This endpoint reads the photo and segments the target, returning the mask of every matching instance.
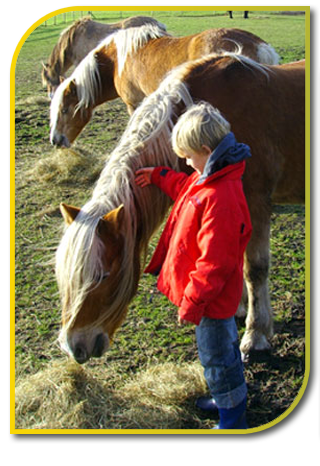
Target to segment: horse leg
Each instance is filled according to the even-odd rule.
[[[247,286],[245,281],[244,279],[243,286],[243,291],[241,301],[239,305],[235,316],[241,319],[245,318],[247,314],[247,309],[248,297]]]
[[[246,320],[246,330],[241,342],[241,352],[247,354],[253,350],[265,350],[271,348],[268,339],[273,335],[273,321],[268,288],[269,254],[270,242],[270,210],[268,209],[262,209],[256,217],[251,214],[253,227],[253,232],[245,254],[244,269],[244,275],[247,287],[248,295],[248,312]]]

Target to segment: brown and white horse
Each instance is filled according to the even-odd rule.
[[[261,63],[272,64],[278,63],[278,56],[272,47],[256,36],[248,32],[236,29],[212,29],[194,35],[178,38],[170,36],[164,31],[156,26],[148,25],[139,28],[128,29],[119,31],[107,38],[82,61],[71,76],[58,87],[51,104],[51,142],[56,145],[69,146],[75,139],[84,127],[91,120],[93,109],[97,106],[107,101],[120,97],[127,106],[130,115],[144,97],[155,91],[166,74],[175,67],[189,60],[193,60],[214,52],[241,50],[241,53]]]
[[[155,19],[151,17],[141,16],[134,16],[115,23],[102,23],[94,21],[89,17],[83,18],[75,22],[69,27],[62,32],[58,41],[48,59],[48,63],[43,63],[42,74],[42,78],[43,86],[47,87],[48,95],[52,97],[56,89],[65,77],[65,73],[73,66],[77,66],[85,56],[101,42],[106,37],[121,29],[125,29],[133,27],[139,27],[146,24],[151,24],[156,25],[166,31],[166,26]]]
[[[170,137],[175,118],[194,101],[206,100],[219,109],[230,122],[237,139],[251,146],[252,157],[248,160],[243,182],[253,224],[253,235],[246,251],[244,271],[248,294],[248,314],[246,322],[246,331],[241,344],[242,352],[247,353],[253,349],[267,349],[272,334],[273,320],[269,302],[268,283],[270,219],[272,203],[304,203],[305,187],[305,84],[304,61],[276,66],[262,66],[247,58],[231,54],[227,56],[210,56],[182,65],[170,73],[155,92],[145,99],[133,114],[119,144],[111,155],[97,183],[90,201],[82,209],[62,204],[61,209],[68,226],[57,251],[56,262],[57,279],[62,299],[62,320],[61,343],[64,349],[79,362],[85,362],[90,356],[101,356],[107,349],[115,331],[125,317],[128,306],[136,292],[147,246],[153,232],[162,221],[169,204],[169,199],[154,186],[141,189],[134,183],[134,173],[140,167],[148,165],[168,165],[177,168],[177,158],[170,149]]]

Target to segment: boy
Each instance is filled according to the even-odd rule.
[[[238,143],[230,129],[230,125],[222,116],[219,111],[206,102],[202,102],[189,108],[179,119],[173,130],[172,139],[173,149],[178,156],[186,159],[186,163],[194,168],[195,172],[190,176],[165,167],[147,167],[136,171],[136,183],[142,187],[155,184],[175,201],[174,205],[157,247],[146,272],[159,275],[158,289],[179,307],[178,318],[180,324],[192,323],[196,325],[196,335],[199,355],[212,398],[198,400],[198,407],[218,410],[220,420],[217,429],[240,429],[247,428],[245,415],[247,390],[239,348],[237,330],[234,317],[241,298],[243,286],[243,255],[252,231],[250,217],[242,186],[242,177],[245,167],[245,159],[251,155],[249,147]]]

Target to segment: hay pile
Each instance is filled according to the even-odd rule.
[[[122,415],[136,428],[159,429],[183,429],[198,421],[194,417],[194,402],[196,397],[203,395],[206,391],[206,385],[203,375],[203,370],[199,363],[186,364],[178,365],[174,363],[167,363],[151,367],[138,374],[130,381],[125,385],[122,397],[126,402],[127,410]]]
[[[40,95],[32,95],[20,100],[16,100],[16,106],[22,106],[26,107],[33,106],[37,106],[48,107],[50,104],[50,100],[48,96]]]
[[[90,369],[70,361],[56,361],[43,371],[18,381],[16,392],[16,429],[177,429],[190,428],[190,424],[197,428],[197,421],[194,406],[194,398],[206,392],[206,387],[200,365],[196,363],[178,365],[169,363],[151,367],[137,374],[124,382],[119,372],[111,365],[105,368]]]
[[[72,148],[55,149],[49,154],[44,156],[39,160],[38,160],[33,169],[29,171],[28,176],[36,180],[44,183],[53,182],[56,184],[61,184],[66,183],[71,184],[86,183],[91,184],[98,178],[105,163],[105,158],[99,155],[93,154],[79,147],[76,150]]]

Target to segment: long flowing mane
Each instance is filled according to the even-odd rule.
[[[155,19],[151,17],[141,16],[135,16],[127,18],[119,22],[113,23],[102,23],[94,21],[88,16],[76,21],[67,28],[61,32],[58,42],[54,47],[48,59],[48,63],[44,67],[42,71],[42,79],[44,87],[54,77],[58,84],[60,75],[61,77],[71,66],[79,64],[82,59],[94,48],[98,46],[100,41],[119,30],[130,28],[138,28],[146,24],[154,25],[165,32],[166,26]],[[51,71],[48,75],[48,70]]]
[[[156,39],[165,36],[169,36],[169,34],[160,27],[156,25],[147,24],[138,28],[130,28],[118,31],[108,37],[98,45],[102,47],[109,45],[113,41],[117,50],[118,72],[121,75],[127,56],[135,52],[142,47],[148,42],[153,39]]]
[[[244,174],[244,188],[254,227],[250,245],[245,254],[244,270],[248,293],[248,316],[246,320],[246,330],[240,347],[246,354],[252,349],[267,349],[272,332],[272,318],[267,281],[270,245],[270,201],[284,203],[303,202],[305,193],[305,143],[305,61],[277,66],[264,66],[244,57],[227,53],[222,56],[211,55],[183,65],[169,75],[154,94],[150,95],[135,112],[119,145],[114,151],[101,175],[91,199],[79,217],[84,225],[91,215],[94,232],[86,235],[79,230],[77,217],[67,232],[57,255],[57,274],[62,293],[63,311],[62,343],[70,355],[81,362],[92,356],[98,356],[107,349],[109,340],[125,318],[127,308],[137,290],[140,270],[139,253],[143,256],[144,248],[154,227],[162,218],[158,206],[166,204],[156,197],[157,188],[150,186],[138,193],[133,181],[134,173],[141,165],[174,164],[177,159],[159,148],[152,150],[152,143],[156,146],[163,140],[164,147],[168,147],[173,124],[192,100],[205,100],[216,106],[229,121],[236,136],[251,147],[253,156]],[[110,277],[94,292],[88,291],[88,283],[93,285],[100,275],[110,270]],[[73,218],[78,211],[65,205],[62,210],[66,220]],[[98,229],[104,242],[98,242],[96,232],[97,218],[100,214],[106,216]],[[124,206],[119,215],[105,211],[117,208],[121,202]],[[112,235],[123,227],[123,238]]]
[[[108,315],[101,316],[101,324],[104,319],[119,321],[124,310],[132,298],[132,291],[134,279],[134,255],[138,244],[142,261],[144,261],[149,240],[156,229],[161,223],[170,204],[168,197],[156,190],[151,197],[149,190],[142,190],[134,183],[134,174],[139,167],[165,165],[178,169],[178,158],[172,151],[170,142],[173,125],[178,114],[194,102],[183,80],[186,74],[196,66],[216,57],[216,54],[181,65],[171,71],[154,93],[144,99],[132,116],[118,145],[112,153],[102,172],[93,192],[91,200],[83,206],[75,221],[68,227],[59,246],[56,257],[56,273],[63,306],[67,303],[70,315],[69,327],[76,316],[89,290],[102,279],[104,272],[101,257],[105,246],[95,232],[101,217],[122,204],[124,205],[124,216],[123,227],[125,244],[122,259],[122,264],[117,288],[114,292],[114,300],[108,311]],[[230,53],[224,54],[235,58],[245,66],[254,67],[267,75],[267,68],[246,57]]]
[[[51,118],[52,126],[54,126],[58,114],[58,110],[65,90],[72,80],[76,83],[78,101],[77,110],[94,105],[100,89],[100,79],[98,69],[98,64],[95,57],[96,53],[114,41],[117,48],[117,57],[119,68],[119,74],[123,67],[128,55],[142,47],[150,40],[161,37],[168,34],[160,26],[148,24],[138,28],[134,27],[117,31],[107,37],[81,61],[69,78],[65,79],[63,83],[59,86],[51,102]]]
[[[139,251],[144,259],[149,239],[162,220],[170,204],[169,198],[160,192],[150,197],[150,191],[137,188],[134,182],[134,173],[140,167],[148,165],[168,165],[178,169],[178,160],[171,150],[170,137],[174,123],[175,107],[180,104],[185,107],[192,105],[192,99],[187,89],[176,74],[164,81],[156,92],[144,100],[132,117],[117,147],[112,153],[97,183],[90,201],[84,205],[74,222],[66,230],[56,254],[56,274],[63,305],[67,303],[73,303],[69,308],[70,316],[69,327],[77,314],[90,288],[98,283],[104,272],[101,260],[104,245],[96,233],[96,229],[101,217],[121,204],[124,204],[124,219],[123,224],[125,243],[122,259],[121,276],[118,281],[118,289],[114,291],[114,302],[103,319],[117,320],[131,298],[132,284],[134,280],[133,258],[137,242],[139,240]],[[144,226],[137,239],[139,224]]]

